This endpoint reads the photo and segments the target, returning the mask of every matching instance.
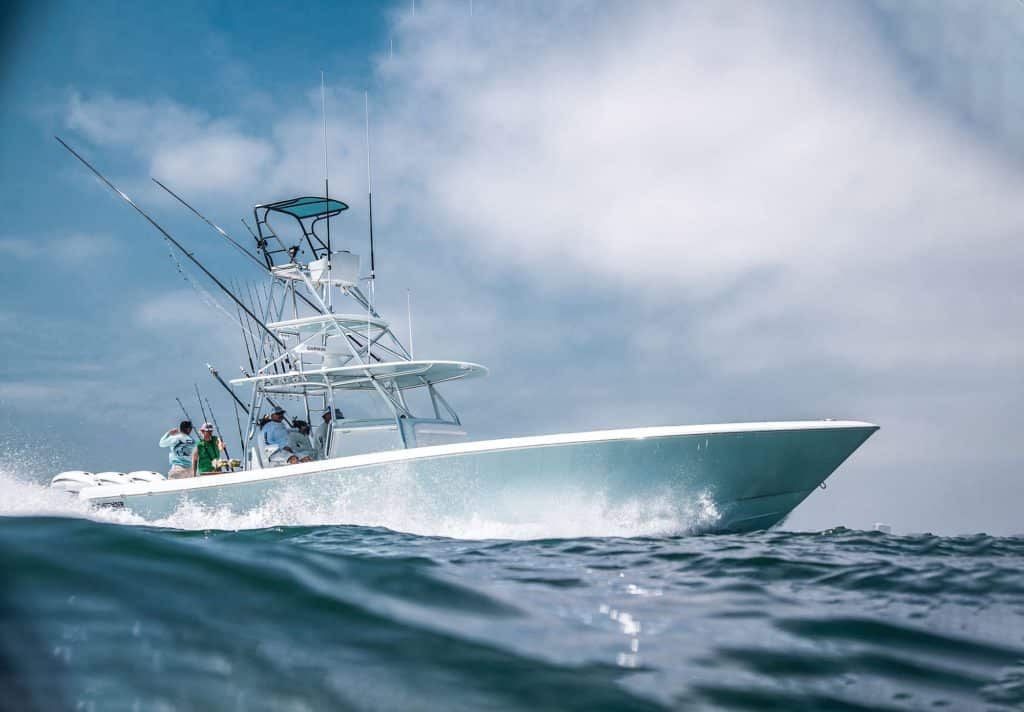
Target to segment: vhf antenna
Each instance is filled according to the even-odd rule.
[[[326,230],[327,234],[327,263],[329,271],[332,252],[331,241],[330,207],[329,188],[328,153],[328,141],[326,109],[325,72],[321,70],[321,102],[323,125],[324,165]],[[333,312],[332,299],[332,291],[329,280],[325,289],[327,310]]]
[[[373,226],[371,169],[370,139],[369,128],[368,99],[368,92],[364,92],[365,128],[365,134],[367,158],[367,178],[368,200],[369,233],[370,251],[370,266],[371,298],[374,293],[373,286],[375,282],[375,266],[374,249]]]
[[[328,160],[328,141],[326,111],[325,84],[325,73],[321,69],[321,101],[323,128],[324,160],[325,200],[325,212],[329,212],[330,207],[329,200],[329,183]],[[326,217],[327,227],[327,237],[328,259],[330,259],[331,249],[330,224],[330,216]]]

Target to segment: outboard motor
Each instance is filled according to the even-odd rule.
[[[50,486],[55,489],[66,491],[73,494],[76,494],[85,488],[97,486],[98,482],[92,473],[85,471],[68,471],[60,473],[52,478]]]
[[[108,472],[95,473],[96,484],[100,486],[107,485],[117,485],[130,484],[131,481],[128,475],[122,472],[118,472],[108,471]]]
[[[131,482],[156,482],[165,480],[166,476],[160,473],[152,471],[140,471],[129,472],[127,475]]]

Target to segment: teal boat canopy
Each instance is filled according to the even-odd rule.
[[[347,204],[338,200],[316,196],[304,196],[255,206],[253,211],[256,227],[257,248],[262,253],[268,269],[279,265],[284,262],[294,263],[301,252],[309,253],[302,259],[311,261],[332,253],[330,219],[350,208]],[[296,220],[303,236],[294,244],[286,244],[275,232],[268,219],[271,212],[278,214],[287,214]]]
[[[348,209],[348,205],[338,200],[312,196],[305,196],[277,202],[263,206],[259,206],[273,211],[288,214],[300,220],[312,217],[330,217]]]

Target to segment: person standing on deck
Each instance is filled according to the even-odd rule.
[[[185,478],[193,476],[192,457],[196,442],[192,434],[192,425],[189,420],[180,421],[179,427],[170,429],[159,441],[159,446],[163,448],[170,448],[169,455],[169,462],[170,468],[168,474],[169,479]]]
[[[199,430],[201,437],[192,454],[192,459],[191,463],[193,476],[212,473],[216,471],[213,465],[213,460],[218,459],[221,454],[226,455],[226,449],[223,443],[217,436],[213,435],[214,427],[211,423],[204,423]]]
[[[317,426],[313,440],[313,445],[317,451],[319,459],[325,459],[327,456],[327,448],[330,438],[332,415],[331,409],[326,409],[322,415],[323,422]],[[339,418],[343,416],[338,411]]]

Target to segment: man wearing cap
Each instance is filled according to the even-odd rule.
[[[218,458],[220,454],[226,455],[226,448],[219,438],[213,435],[214,427],[211,423],[204,423],[199,430],[201,438],[192,454],[192,459],[191,463],[193,476],[215,472],[212,461]]]
[[[170,468],[168,474],[169,479],[185,478],[193,476],[192,457],[196,442],[192,434],[192,425],[189,420],[180,421],[179,427],[170,429],[159,441],[159,446],[169,448],[169,462]]]
[[[289,431],[283,422],[285,410],[279,406],[274,408],[268,421],[262,426],[262,435],[265,443],[267,455],[271,465],[293,464],[299,461],[289,446]]]

